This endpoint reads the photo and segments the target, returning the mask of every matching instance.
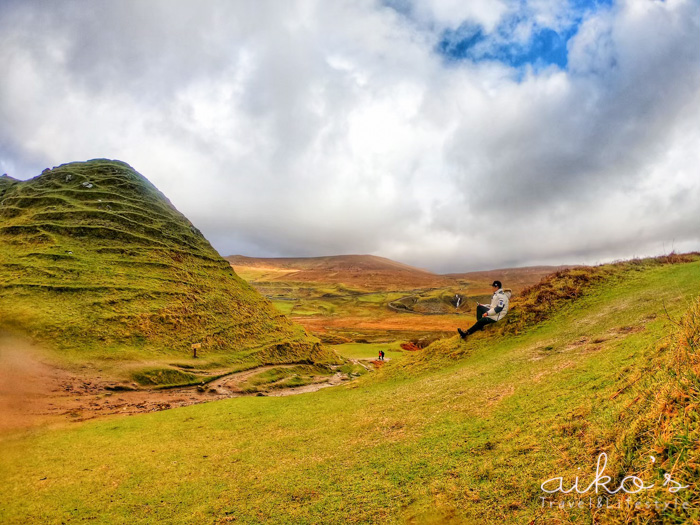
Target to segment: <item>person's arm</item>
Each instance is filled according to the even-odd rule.
[[[509,300],[508,295],[504,293],[499,293],[499,300],[497,305],[494,309],[497,316],[495,320],[499,320],[507,314],[509,306]]]
[[[498,315],[503,309],[505,305],[503,294],[501,293],[497,293],[493,296],[489,311],[483,315],[488,316]]]

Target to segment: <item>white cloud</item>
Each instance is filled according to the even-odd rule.
[[[372,2],[187,2],[13,2],[0,5],[0,67],[5,72],[0,91],[0,169],[24,178],[38,174],[44,166],[97,157],[120,158],[150,178],[212,241],[221,254],[274,255],[312,255],[372,252],[443,272],[529,263],[595,262],[602,259],[649,254],[676,247],[700,248],[697,168],[700,125],[695,117],[700,97],[698,5],[693,1],[624,2],[610,9],[589,12],[569,47],[569,70],[554,67],[520,72],[500,63],[446,63],[434,50],[444,27],[457,28],[466,18],[491,32],[518,8],[529,14],[511,29],[525,42],[534,27],[567,27],[573,14],[557,2],[500,3],[416,1],[407,16]]]
[[[458,0],[416,0],[414,4],[414,12],[419,19],[428,20],[441,28],[456,28],[462,22],[466,20],[483,26],[486,32],[492,32],[509,10],[508,3],[500,0],[472,0],[468,1]]]

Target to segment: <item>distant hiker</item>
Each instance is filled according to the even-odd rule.
[[[379,360],[384,361],[384,357],[385,355],[384,351],[380,349],[379,352]]]
[[[461,338],[463,339],[477,331],[482,329],[487,325],[496,322],[506,316],[509,306],[509,300],[511,296],[511,289],[503,290],[501,282],[497,280],[492,283],[494,291],[490,305],[486,305],[477,303],[476,317],[477,321],[472,327],[465,331],[459,328],[457,330]]]

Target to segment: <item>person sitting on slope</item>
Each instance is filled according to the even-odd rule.
[[[508,311],[509,305],[509,301],[511,294],[511,290],[503,291],[501,281],[495,280],[492,284],[494,291],[490,305],[478,304],[476,312],[476,323],[464,332],[460,327],[457,330],[461,338],[463,339],[477,331],[482,329],[487,325],[496,322],[505,317]]]

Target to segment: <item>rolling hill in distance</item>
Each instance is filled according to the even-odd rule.
[[[467,284],[472,283],[472,289],[479,285],[483,286],[482,291],[489,294],[491,290],[490,284],[495,280],[500,280],[504,286],[512,289],[514,293],[519,293],[524,289],[538,283],[547,276],[560,271],[574,267],[570,265],[561,265],[557,266],[536,266],[498,269],[460,273],[447,274],[444,276],[458,281],[458,282]]]
[[[255,280],[266,281],[290,281],[308,283],[333,284],[342,284],[350,288],[365,290],[398,290],[446,286],[450,284],[450,279],[436,274],[385,258],[371,255],[346,255],[300,258],[258,258],[236,255],[225,257],[236,270]]]
[[[386,343],[398,340],[422,347],[435,339],[454,333],[457,327],[465,327],[473,322],[475,302],[489,302],[492,292],[491,284],[496,278],[517,294],[538,283],[546,276],[565,270],[568,266],[541,266],[441,275],[382,257],[370,255],[346,255],[300,258],[258,258],[236,255],[226,257],[237,273],[273,302],[278,309],[328,343],[372,342]]]
[[[340,284],[360,290],[407,290],[445,287],[457,285],[467,286],[482,293],[490,293],[492,280],[498,279],[517,292],[528,286],[534,285],[547,275],[571,266],[538,266],[447,274],[442,275],[385,258],[372,255],[345,255],[299,258],[259,258],[240,255],[225,256],[237,273],[250,281],[265,282],[297,282],[327,284]]]

